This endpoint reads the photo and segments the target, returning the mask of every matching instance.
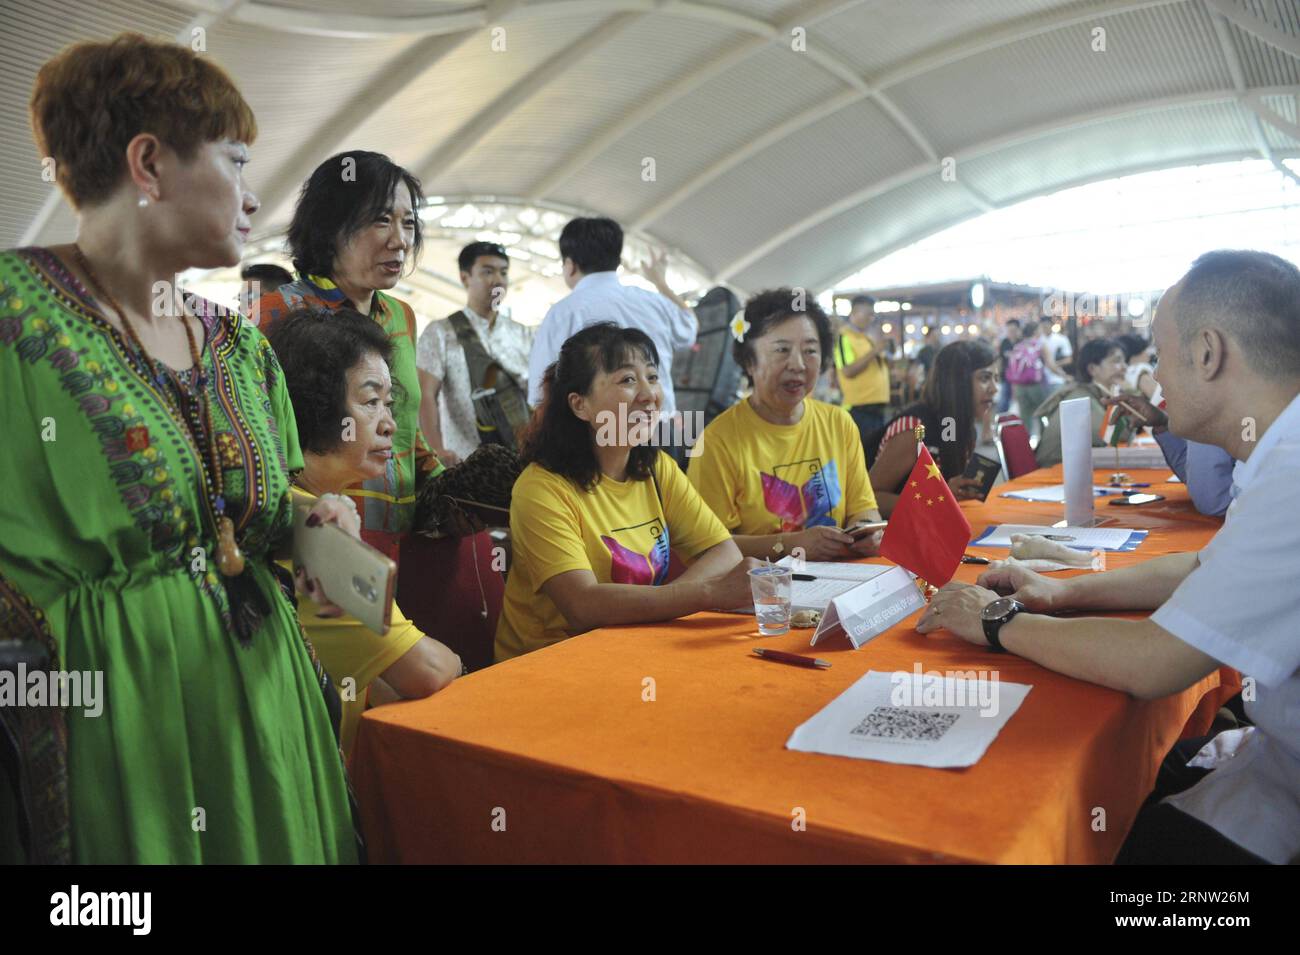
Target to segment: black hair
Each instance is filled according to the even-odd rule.
[[[525,465],[536,462],[548,470],[571,479],[583,490],[594,490],[601,475],[590,424],[575,417],[567,398],[573,393],[587,395],[598,372],[610,373],[625,365],[633,354],[651,364],[659,366],[659,356],[652,339],[639,329],[621,327],[611,322],[602,322],[585,327],[564,342],[557,360],[547,368],[543,378],[543,399],[520,439],[520,462]],[[650,444],[631,447],[628,465],[628,477],[639,480],[650,478],[659,449]]]
[[[859,294],[852,297],[850,302],[851,308],[855,308],[859,306],[865,306],[874,308],[876,301],[871,295]]]
[[[617,270],[620,263],[624,238],[622,228],[613,219],[603,218],[575,218],[565,225],[559,237],[560,258],[572,260],[576,267],[585,274]]]
[[[1074,376],[1080,383],[1089,383],[1093,380],[1088,369],[1090,365],[1103,363],[1114,351],[1126,352],[1120,341],[1107,338],[1090,340],[1080,348],[1075,358],[1074,367]]]
[[[458,268],[461,273],[471,272],[477,259],[482,256],[493,256],[502,258],[509,261],[509,257],[504,247],[498,243],[477,241],[465,246],[458,255]]]
[[[1181,340],[1185,347],[1198,330],[1208,324],[1218,323],[1237,340],[1253,367],[1272,379],[1300,375],[1300,269],[1290,262],[1272,254],[1247,250],[1216,250],[1200,256],[1179,283],[1176,295],[1176,315]]]
[[[280,266],[269,263],[258,263],[248,265],[241,270],[241,281],[257,281],[260,286],[261,294],[269,294],[277,290],[281,286],[293,282],[293,276],[289,271]]]
[[[941,417],[952,417],[955,423],[956,441],[941,441],[939,466],[944,474],[951,475],[963,472],[974,450],[976,439],[972,378],[975,373],[996,363],[999,355],[982,339],[953,341],[938,350],[922,390],[921,401]],[[932,441],[942,437],[926,435]]]
[[[347,372],[368,354],[376,354],[391,364],[392,342],[379,324],[348,306],[333,310],[304,306],[292,310],[268,329],[266,335],[281,365],[293,407],[302,449],[318,454],[333,453],[342,443],[342,422],[347,413]]]
[[[793,317],[807,317],[812,321],[817,332],[820,349],[820,373],[825,373],[833,360],[834,336],[828,316],[818,303],[809,297],[807,291],[785,287],[759,292],[745,304],[744,319],[750,326],[743,338],[732,343],[733,357],[752,387],[753,379],[750,370],[756,362],[756,354],[752,343],[760,338],[773,326]]]
[[[1019,320],[1015,318],[1011,318],[1005,322],[1005,326],[1013,326],[1018,329],[1020,329],[1022,324]]]
[[[403,182],[410,190],[414,217],[414,237],[410,262],[417,260],[423,247],[423,232],[420,208],[425,202],[420,180],[383,154],[360,149],[337,154],[322,162],[311,174],[302,187],[287,234],[294,268],[300,273],[331,277],[338,251],[353,235],[376,220],[390,208],[398,185]]]
[[[1126,361],[1130,361],[1149,347],[1150,343],[1139,335],[1131,333],[1127,333],[1118,336],[1115,341],[1123,351]]]
[[[1056,325],[1057,319],[1050,315],[1042,315],[1038,320],[1038,324],[1041,325],[1045,323],[1051,325]]]

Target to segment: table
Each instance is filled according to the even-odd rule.
[[[666,625],[604,628],[467,676],[431,698],[373,709],[364,715],[351,766],[372,861],[490,863],[808,863],[1106,863],[1112,861],[1153,782],[1160,760],[1182,732],[1203,734],[1220,703],[1240,687],[1235,672],[1222,669],[1181,694],[1150,702],[1050,672],[1022,658],[998,656],[946,634],[927,637],[914,632],[915,614],[855,652],[842,637],[815,651],[834,665],[826,671],[807,670],[764,662],[749,653],[755,645],[806,652],[810,630],[759,640],[752,618],[702,612]],[[1033,690],[978,764],[962,770],[911,767],[784,750],[789,734],[867,671],[911,671],[918,661],[925,670],[998,669],[1001,680],[1033,684]],[[1204,546],[1222,521],[1195,514],[1181,484],[1164,484],[1168,471],[1131,472],[1168,501],[1116,512],[1117,524],[1151,531],[1135,553],[1107,555],[1110,567]],[[1049,523],[1061,517],[1059,506],[999,498],[1000,490],[1061,483],[1060,467],[1035,472],[963,506],[976,535],[989,523]],[[974,581],[981,568],[964,564],[957,579]]]

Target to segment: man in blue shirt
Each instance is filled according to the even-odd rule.
[[[1223,448],[1182,438],[1168,431],[1168,416],[1144,397],[1126,394],[1108,399],[1106,404],[1125,404],[1130,414],[1144,425],[1152,427],[1153,436],[1161,448],[1168,465],[1186,486],[1195,507],[1202,514],[1216,517],[1224,515],[1233,499],[1233,474],[1237,462]]]

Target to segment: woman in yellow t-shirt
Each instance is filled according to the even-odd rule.
[[[858,429],[846,410],[811,398],[817,379],[830,365],[833,336],[827,315],[815,302],[800,300],[803,293],[786,288],[762,292],[745,304],[743,332],[733,346],[733,355],[752,386],[752,394],[713,419],[692,451],[688,479],[733,535],[743,555],[771,559],[801,550],[805,560],[844,560],[877,555],[881,533],[870,534],[856,543],[843,529],[860,522],[880,520]]]
[[[668,620],[706,609],[736,607],[751,602],[747,571],[757,562],[743,560],[727,532],[669,457],[651,444],[663,398],[656,347],[645,333],[606,322],[586,327],[568,339],[543,379],[543,401],[522,441],[521,460],[527,465],[513,488],[510,521],[514,554],[496,634],[495,659],[504,661],[597,627]],[[671,548],[690,565],[673,583],[666,581]]]
[[[294,480],[301,493],[351,502],[342,492],[384,473],[393,453],[393,383],[388,365],[393,346],[382,327],[347,306],[332,310],[304,307],[287,312],[266,334],[278,357],[293,404],[305,466]],[[314,582],[305,580],[299,572],[299,618],[324,667],[339,690],[344,705],[339,741],[349,757],[363,710],[369,705],[426,697],[444,688],[463,671],[459,656],[440,642],[424,635],[394,606],[390,630],[381,637],[325,599]]]

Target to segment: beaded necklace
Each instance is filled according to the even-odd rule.
[[[201,355],[187,317],[181,316],[193,364],[195,397],[199,410],[201,432],[208,437],[208,453],[205,458],[199,437],[192,429],[182,408],[167,386],[167,377],[161,362],[155,361],[143,346],[125,312],[97,278],[79,245],[73,244],[75,259],[87,277],[96,296],[106,302],[116,313],[131,345],[138,353],[145,367],[150,370],[167,407],[193,445],[200,462],[204,483],[214,517],[214,529],[218,543],[217,564],[222,576],[233,577],[243,574],[245,559],[236,542],[233,521],[225,514],[224,480],[211,423],[209,400],[205,395],[206,377],[202,372]]]

